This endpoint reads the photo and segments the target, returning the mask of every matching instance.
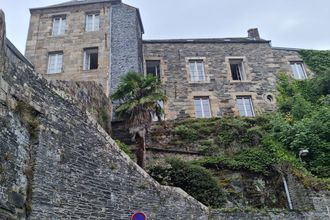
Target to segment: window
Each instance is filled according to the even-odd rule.
[[[246,77],[243,65],[243,59],[231,59],[233,60],[229,60],[231,73],[232,76],[232,80],[246,80]]]
[[[50,53],[48,57],[48,68],[47,72],[50,74],[58,73],[62,72],[63,60],[63,53],[61,52],[57,52],[55,53]]]
[[[62,16],[58,17],[54,17],[53,20],[52,35],[55,36],[63,35],[65,33],[66,25],[66,18],[65,16]]]
[[[203,60],[189,60],[189,69],[190,73],[191,81],[202,81],[206,80],[205,77],[204,67],[204,63]]]
[[[209,98],[207,97],[195,97],[194,100],[195,112],[196,118],[210,118],[211,116],[211,112]]]
[[[86,26],[85,28],[86,32],[97,31],[99,30],[99,25],[100,19],[99,14],[87,14],[86,17]]]
[[[88,70],[97,69],[98,67],[98,48],[87,48],[89,49],[84,49],[84,70]]]
[[[294,78],[299,80],[303,80],[307,78],[303,64],[303,62],[291,62],[291,65],[290,63],[293,72]]]
[[[240,116],[251,117],[255,116],[253,108],[252,101],[250,96],[238,96],[236,102],[237,100],[237,107],[239,111],[240,115]]]
[[[153,75],[159,79],[160,79],[160,61],[158,60],[147,60],[146,63],[146,72],[147,74],[151,74]]]

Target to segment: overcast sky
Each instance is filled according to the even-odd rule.
[[[261,37],[268,40],[272,40],[272,45],[275,46],[299,48],[324,49],[330,49],[330,0],[221,0],[123,0],[123,2],[136,7],[140,9],[145,31],[144,39],[200,38],[247,37],[247,29],[251,28],[258,27]],[[24,53],[30,15],[29,8],[40,7],[65,2],[65,0],[0,0],[0,7],[6,12],[7,28],[7,37],[15,44],[18,49]]]

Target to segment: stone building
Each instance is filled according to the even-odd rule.
[[[44,74],[47,79],[54,80],[95,81],[101,84],[106,94],[110,93],[110,88],[115,88],[118,82],[120,74],[131,70],[141,72],[142,70],[142,41],[143,27],[138,9],[124,4],[119,0],[85,0],[81,1],[75,0],[64,3],[41,8],[36,8],[30,9],[31,16],[29,30],[27,39],[25,55],[34,65],[37,72]]]
[[[118,84],[120,76],[129,71],[134,71],[155,74],[162,81],[168,100],[164,106],[165,118],[170,120],[180,117],[219,117],[225,115],[255,116],[263,112],[273,111],[276,107],[275,93],[276,89],[276,80],[279,72],[283,71],[299,79],[304,79],[311,74],[304,66],[297,50],[285,48],[273,48],[268,40],[261,39],[257,28],[249,29],[247,37],[233,38],[153,40],[142,40],[143,27],[138,9],[127,5],[118,0],[78,0],[42,8],[30,9],[31,15],[30,26],[26,48],[26,56],[34,65],[37,71],[44,74],[47,79],[56,80],[95,81],[102,84],[106,94],[111,94]]]

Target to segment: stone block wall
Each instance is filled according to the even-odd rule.
[[[109,17],[111,1],[102,3],[92,4],[78,5],[67,7],[61,7],[45,9],[32,9],[29,30],[27,39],[25,55],[34,64],[36,71],[43,74],[47,79],[52,80],[83,81],[95,81],[103,86],[105,94],[108,92],[109,53],[110,48],[109,41],[109,26],[110,22]],[[55,74],[47,74],[48,58],[49,52],[63,52],[63,72]],[[84,56],[84,48],[91,48],[98,47],[98,68],[91,70],[83,70]],[[65,34],[60,36],[52,36],[52,27],[53,17],[57,15],[66,15],[66,27]],[[86,32],[85,27],[86,13],[97,12],[100,14],[100,26],[99,31]]]
[[[101,85],[94,82],[85,82],[81,81],[77,82],[71,81],[60,81],[51,81],[51,84],[57,87],[65,92],[65,94],[71,96],[76,105],[82,109],[88,111],[93,117],[104,129],[108,134],[111,134],[111,125],[112,107],[110,99],[105,93]]]
[[[110,66],[110,94],[117,88],[121,76],[129,71],[142,72],[143,69],[142,64],[142,40],[143,28],[140,23],[139,18],[138,9],[125,4],[116,4],[111,7],[110,16],[110,30],[109,34],[110,50],[109,60]]]

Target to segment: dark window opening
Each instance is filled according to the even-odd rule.
[[[88,70],[97,69],[98,67],[98,50],[97,48],[93,48],[91,49],[85,49],[84,54],[84,70]]]
[[[147,74],[151,74],[159,79],[160,79],[160,61],[158,60],[148,60],[150,61],[146,61],[146,72]]]
[[[242,64],[242,60],[231,60],[230,63],[230,67],[233,81],[234,80],[246,80],[246,79],[243,66]]]

